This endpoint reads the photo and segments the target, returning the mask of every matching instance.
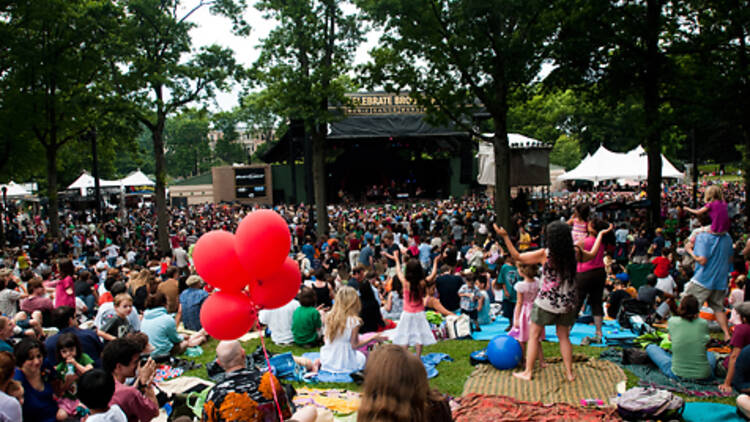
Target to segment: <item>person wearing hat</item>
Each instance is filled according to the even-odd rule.
[[[732,348],[730,355],[724,360],[723,365],[727,370],[727,374],[723,383],[719,387],[722,392],[731,392],[733,387],[740,392],[750,390],[750,347],[744,355],[741,353],[744,348],[750,344],[750,301],[745,301],[734,308],[740,316],[741,324],[735,325],[733,334],[728,345]]]
[[[187,278],[186,283],[187,288],[179,295],[179,301],[182,307],[182,321],[186,329],[196,331],[202,330],[202,326],[200,320],[200,310],[203,303],[209,295],[202,287],[203,283],[202,279],[197,275],[192,275]]]

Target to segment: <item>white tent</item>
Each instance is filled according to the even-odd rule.
[[[122,179],[116,180],[109,180],[99,179],[100,187],[105,188],[119,187],[120,188],[151,186],[155,186],[155,183],[139,170]],[[72,184],[67,187],[68,190],[80,190],[82,196],[86,196],[87,189],[95,187],[95,181],[94,177],[84,171]]]
[[[561,176],[559,180],[587,180],[595,182],[620,179],[631,180],[645,180],[648,176],[648,158],[644,149],[640,146],[626,153],[614,153],[601,146],[592,156],[586,158],[574,169]],[[662,155],[662,176],[666,178],[676,178],[681,179],[685,176],[680,172]]]
[[[122,186],[155,186],[155,182],[149,179],[144,173],[139,170],[137,170],[119,181]]]
[[[22,186],[12,181],[11,180],[8,184],[4,185],[0,185],[0,192],[3,188],[7,189],[6,194],[7,198],[15,198],[27,196],[31,195],[31,192],[27,190]]]

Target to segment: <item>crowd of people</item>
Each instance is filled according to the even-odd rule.
[[[555,325],[568,381],[575,382],[569,329],[582,315],[590,317],[597,330],[585,343],[602,343],[602,319],[616,317],[635,302],[645,305],[647,323],[665,323],[672,340],[671,354],[656,346],[645,349],[656,366],[669,377],[695,379],[723,377],[722,391],[750,392],[750,302],[744,302],[749,249],[744,242],[744,192],[738,184],[704,185],[700,193],[705,206],[689,208],[692,193],[687,185],[664,187],[663,226],[652,227],[638,201],[644,199],[643,189],[570,192],[551,197],[544,208],[530,201],[515,201],[510,227],[495,226],[491,200],[483,196],[392,204],[329,205],[329,234],[318,237],[311,206],[285,204],[274,208],[288,223],[292,241],[291,255],[299,263],[304,283],[296,299],[277,309],[260,311],[258,322],[267,328],[274,343],[321,348],[319,361],[297,361],[311,372],[341,374],[364,373],[363,398],[358,420],[411,420],[407,415],[426,415],[423,419],[451,420],[444,397],[429,388],[419,357],[424,346],[437,342],[427,314],[468,314],[475,331],[497,318],[508,318],[510,334],[524,345],[526,359],[517,377],[529,381],[545,364],[540,345],[546,325]],[[160,404],[153,383],[156,364],[204,343],[208,337],[200,323],[200,307],[212,291],[193,270],[191,252],[200,235],[216,228],[232,232],[252,208],[236,204],[204,205],[169,209],[170,252],[157,249],[155,214],[149,207],[102,215],[98,223],[89,211],[63,210],[59,237],[51,239],[47,220],[17,207],[4,215],[7,241],[0,263],[0,419],[42,421],[74,419],[148,421],[157,416]],[[207,395],[203,421],[231,420],[233,408],[222,403],[253,403],[247,408],[273,419],[278,412],[295,420],[315,420],[314,409],[303,409],[295,414],[278,380],[247,367],[240,343],[220,342],[216,349],[217,362],[229,375]],[[723,362],[706,349],[710,324],[699,315],[705,307],[733,351]]]

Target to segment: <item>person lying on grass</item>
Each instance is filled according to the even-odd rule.
[[[532,379],[534,363],[538,355],[539,339],[545,325],[556,325],[560,348],[568,381],[575,381],[575,375],[572,369],[572,346],[569,336],[570,329],[577,319],[577,293],[575,289],[576,266],[577,262],[585,262],[592,259],[597,255],[603,236],[612,230],[612,226],[599,232],[591,250],[587,251],[573,244],[570,227],[564,223],[555,221],[547,225],[547,248],[521,254],[516,249],[504,228],[493,225],[497,234],[502,237],[511,256],[520,264],[542,264],[541,288],[531,311],[531,324],[526,353],[525,371],[513,373],[515,377],[528,381]]]

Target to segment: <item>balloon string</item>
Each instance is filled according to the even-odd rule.
[[[265,344],[264,340],[264,336],[263,329],[259,327],[259,330],[262,348],[267,366],[269,374],[269,378],[273,395],[274,401],[276,405],[279,416],[279,420],[282,422],[284,421],[283,415],[277,395],[276,389],[274,383],[274,376],[271,367],[270,361]]]

